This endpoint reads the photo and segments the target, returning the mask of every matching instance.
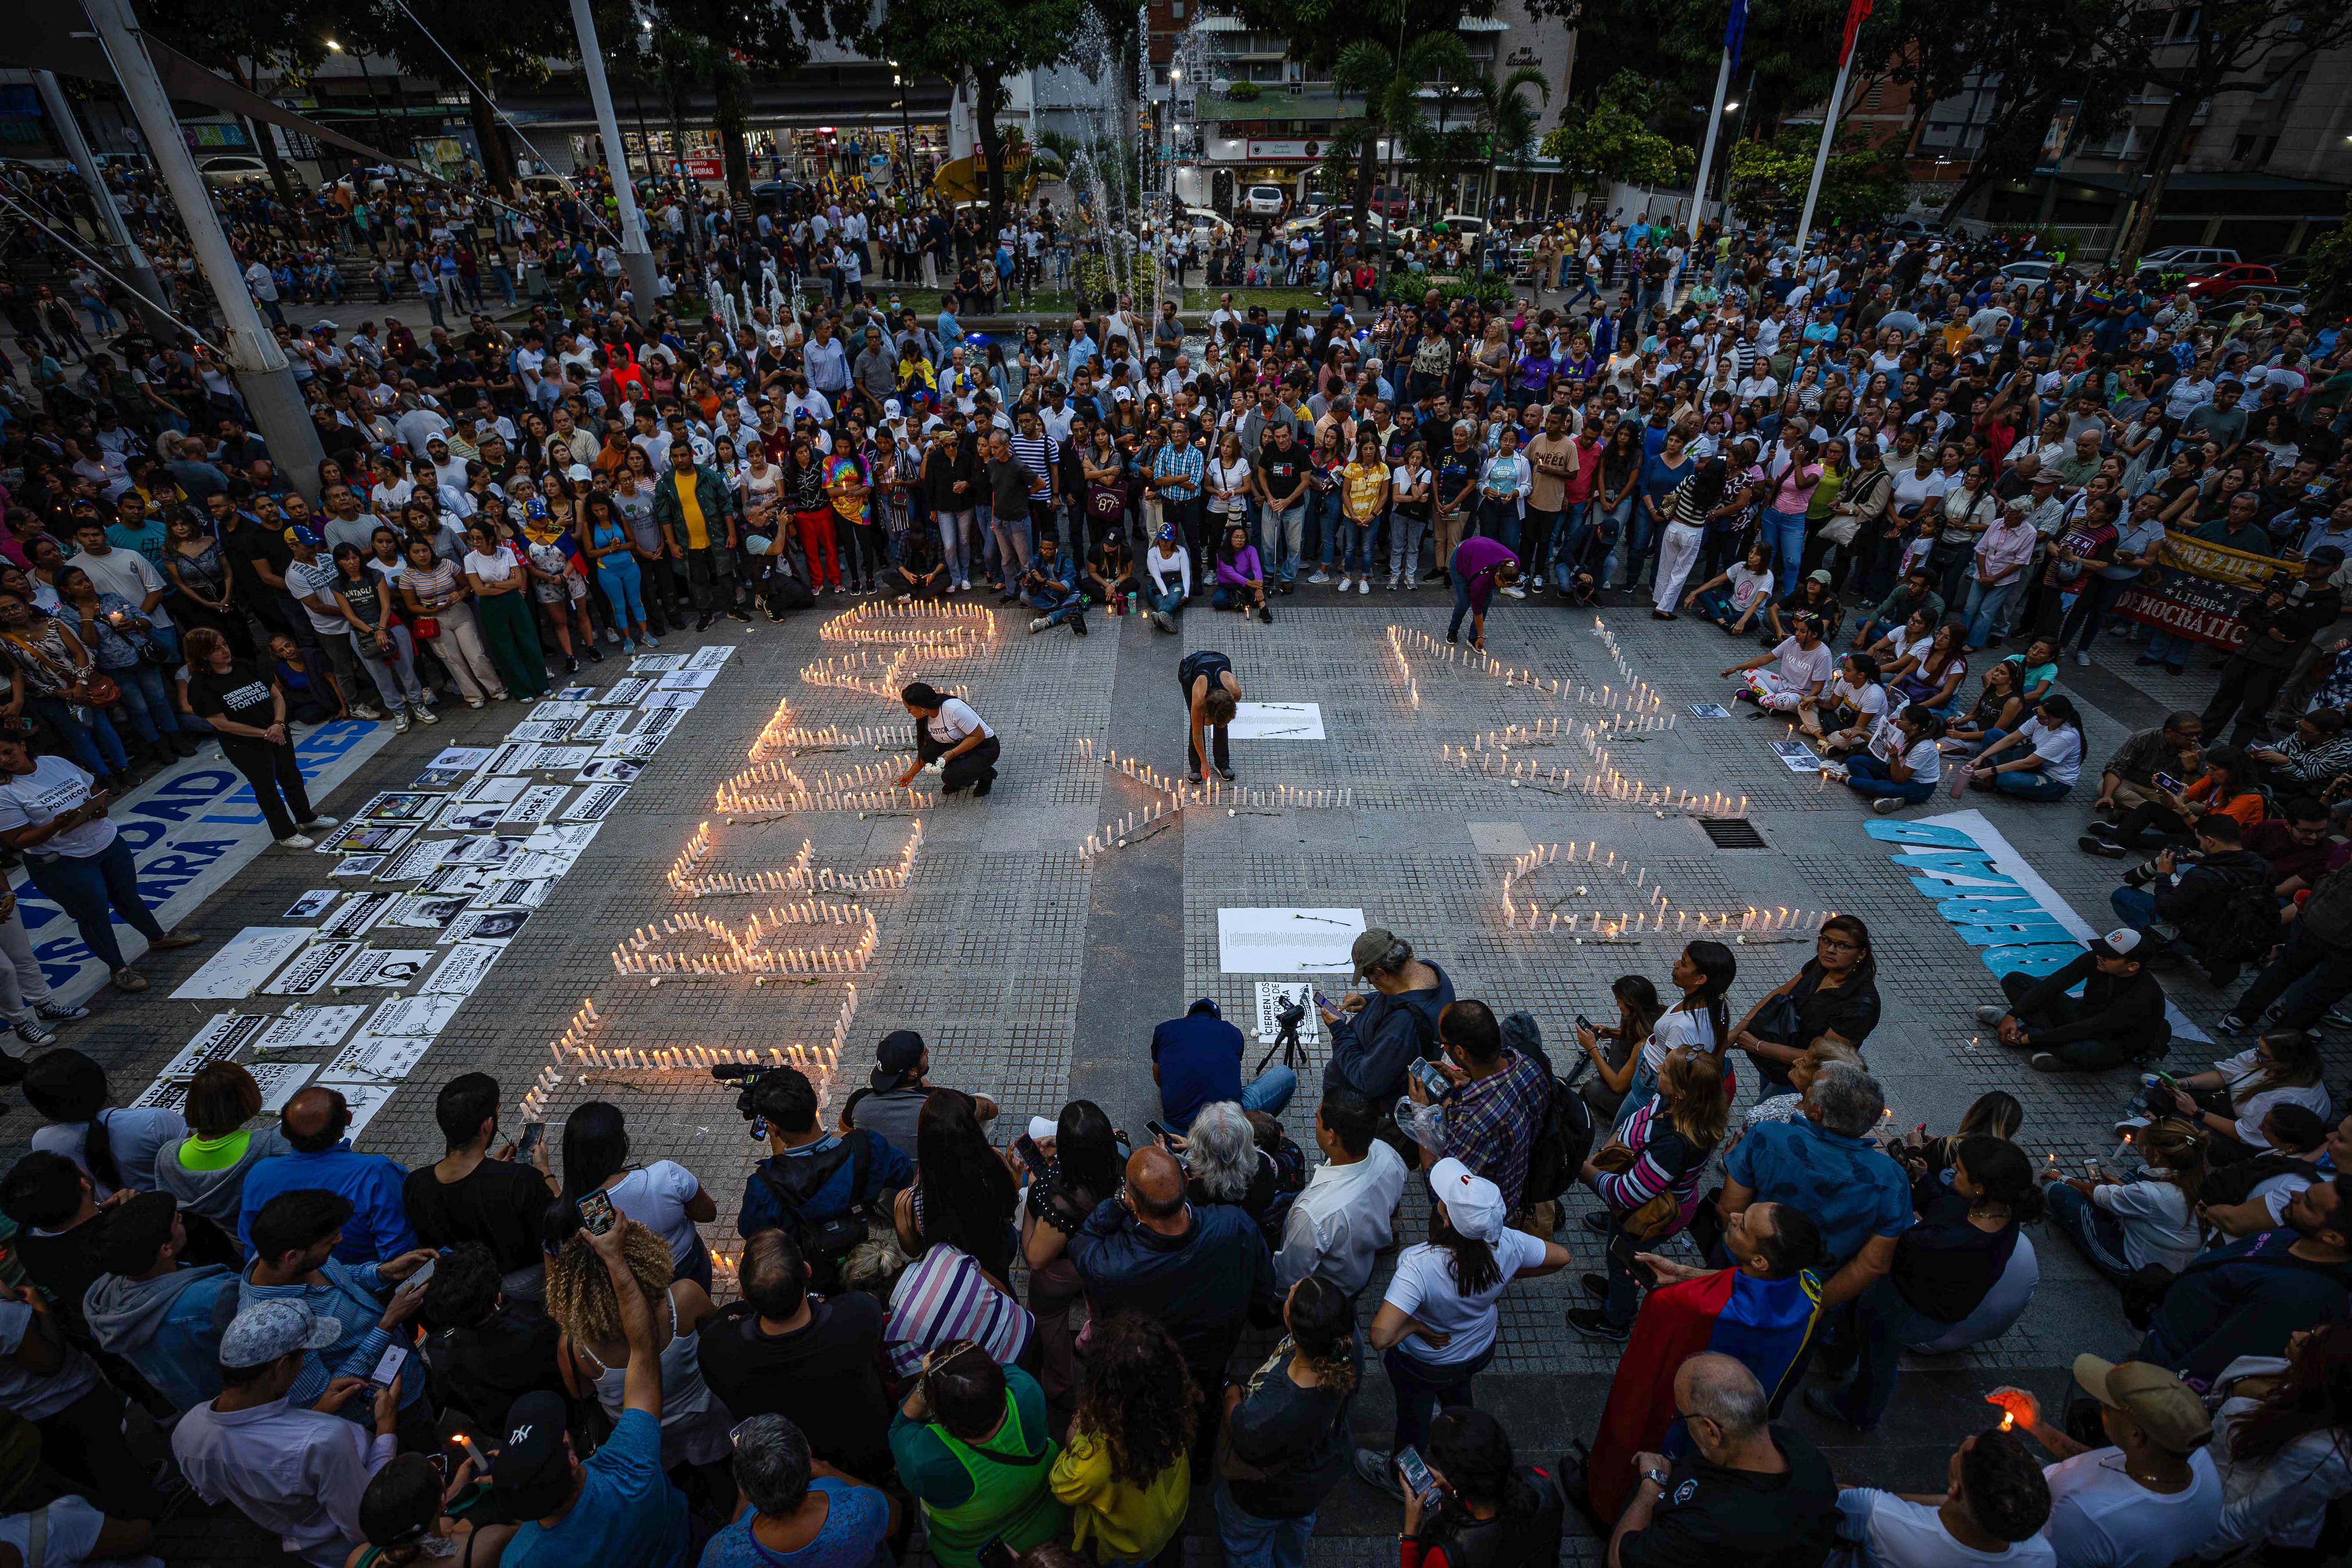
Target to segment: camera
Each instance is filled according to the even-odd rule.
[[[2145,861],[2128,869],[2123,875],[2124,885],[2135,888],[2143,888],[2200,862],[2202,857],[2201,852],[2194,850],[2174,849],[2169,852],[2173,857],[2174,873],[2168,873],[2159,871],[2155,859]]]
[[[1284,1030],[1295,1031],[1306,1018],[1306,1009],[1303,1000],[1286,998],[1276,1009],[1276,1017],[1277,1024]]]
[[[748,1124],[751,1137],[765,1142],[768,1128],[756,1108],[755,1102],[759,1082],[769,1072],[780,1070],[755,1063],[731,1062],[714,1064],[708,1071],[715,1081],[739,1083],[736,1105],[739,1113]]]

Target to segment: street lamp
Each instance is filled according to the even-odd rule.
[[[910,86],[897,59],[886,57],[886,63],[890,66],[898,94],[898,106],[900,110],[902,134],[902,165],[906,192],[902,210],[912,211],[917,186],[908,99]]]

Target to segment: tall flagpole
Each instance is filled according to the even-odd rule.
[[[1840,67],[1832,91],[1828,101],[1822,135],[1812,169],[1795,242],[1797,253],[1802,256],[1832,146],[1836,126],[1850,76],[1852,54],[1850,48]]]
[[[1714,158],[1734,64],[1733,49],[1727,46],[1723,51],[1714,92],[1706,137],[1700,152],[1694,198],[1688,228],[1694,242],[1699,235]]]

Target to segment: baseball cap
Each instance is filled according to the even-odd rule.
[[[900,1029],[886,1034],[877,1046],[877,1064],[869,1076],[877,1088],[887,1087],[918,1067],[925,1052],[925,1043],[919,1032]]]
[[[317,1317],[301,1301],[274,1299],[249,1304],[237,1313],[223,1334],[218,1354],[220,1364],[236,1369],[265,1365],[297,1350],[319,1350],[337,1343],[342,1327],[336,1319]]]
[[[316,548],[322,544],[321,537],[315,531],[308,527],[297,525],[284,529],[284,536],[286,542],[292,545],[302,545]]]
[[[1431,1195],[1444,1205],[1451,1228],[1465,1238],[1490,1243],[1498,1238],[1507,1218],[1507,1208],[1498,1186],[1475,1174],[1459,1161],[1451,1157],[1438,1161],[1430,1172]]]
[[[2341,565],[2347,558],[2345,550],[2338,546],[2326,545],[2313,550],[2307,559],[2313,563],[2331,566]]]
[[[593,478],[593,472],[587,465],[576,463],[567,467],[566,477],[571,481],[582,483],[590,482]]]
[[[2141,956],[2137,951],[2147,940],[2139,931],[2126,926],[2115,929],[2088,944],[2090,950],[2098,956],[2130,957]]]
[[[1384,928],[1369,928],[1357,936],[1351,946],[1350,954],[1356,979],[1361,979],[1369,967],[1385,956],[1398,943],[1394,934]]]
[[[2138,1360],[2117,1364],[2086,1354],[2076,1356],[2072,1369],[2076,1383],[2104,1406],[2126,1416],[2162,1448],[2179,1456],[2189,1453],[2210,1439],[2212,1425],[2201,1401],[2172,1371]]]
[[[1815,581],[1826,586],[1831,585],[1833,580],[1831,572],[1826,570],[1816,570],[1809,574],[1810,580]]]
[[[177,1210],[175,1198],[166,1191],[142,1193],[100,1213],[87,1226],[87,1252],[103,1272],[126,1276],[141,1274],[154,1264],[157,1253],[170,1238]]]
[[[492,1466],[492,1496],[508,1518],[536,1520],[562,1506],[571,1497],[572,1479],[566,1443],[567,1411],[562,1398],[551,1391],[540,1390],[525,1394],[509,1406],[505,1437]]]

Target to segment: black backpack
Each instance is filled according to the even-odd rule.
[[[1523,1205],[1557,1200],[1574,1181],[1592,1146],[1595,1133],[1591,1111],[1570,1083],[1550,1075],[1549,1101],[1533,1131],[1522,1195]],[[1549,1058],[1542,1046],[1539,1028],[1531,1014],[1517,1010],[1506,1018],[1502,1026],[1506,1044],[1549,1068]]]
[[[804,1158],[777,1156],[756,1166],[761,1180],[782,1206],[796,1243],[811,1272],[811,1284],[823,1292],[837,1289],[839,1266],[849,1251],[867,1239],[866,1207],[862,1198],[870,1175],[875,1138],[872,1134],[851,1134],[832,1149]],[[851,1207],[841,1213],[813,1221],[803,1215],[808,1202],[827,1185],[845,1162],[851,1164]]]
[[[2279,905],[2267,875],[2245,868],[2217,873],[2229,885],[2193,922],[2184,923],[2183,933],[2196,946],[2199,956],[2207,963],[2241,963],[2259,957],[2280,941]]]

